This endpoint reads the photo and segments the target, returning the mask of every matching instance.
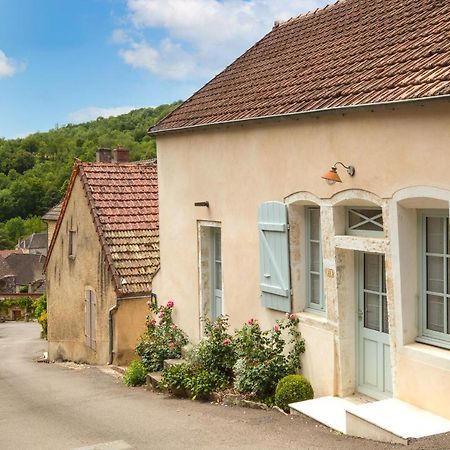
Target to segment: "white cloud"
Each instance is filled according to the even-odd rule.
[[[131,110],[138,109],[138,106],[121,106],[119,107],[104,108],[100,107],[90,107],[84,108],[74,112],[68,113],[69,121],[72,123],[80,123],[89,121],[97,119],[98,117],[102,117],[107,118],[107,117],[116,116],[130,112]]]
[[[209,76],[223,68],[270,30],[275,20],[284,20],[326,4],[329,0],[166,0],[162,6],[161,0],[128,0],[130,27],[135,31],[139,31],[144,35],[149,31],[157,29],[165,34],[165,38],[157,43],[148,43],[149,39],[131,43],[119,53],[125,62],[135,67],[142,68],[162,77],[182,79]]]
[[[0,78],[5,77],[10,77],[14,75],[17,71],[24,69],[24,64],[18,62],[6,56],[6,55],[1,49],[0,51]]]

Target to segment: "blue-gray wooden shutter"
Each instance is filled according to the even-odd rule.
[[[259,208],[258,221],[260,248],[260,283],[262,302],[263,306],[276,310],[287,312],[291,312],[290,277],[289,250],[288,223],[287,208],[284,203],[271,201],[261,204]]]

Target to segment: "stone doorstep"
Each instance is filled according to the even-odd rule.
[[[183,358],[179,359],[168,359],[164,361],[163,365],[164,369],[166,369],[172,366],[182,364],[188,362],[184,359]]]
[[[359,437],[393,443],[408,444],[409,440],[450,432],[450,421],[409,404],[396,399],[368,402],[356,402],[342,398],[328,396],[302,402],[293,403],[289,405],[292,413],[301,413],[314,419],[321,423],[342,433]]]
[[[152,390],[156,389],[159,382],[161,381],[162,377],[162,372],[154,372],[152,373],[148,373],[146,377],[146,389],[151,390]]]

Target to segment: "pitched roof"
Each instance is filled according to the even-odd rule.
[[[334,4],[274,26],[273,30],[179,107],[152,128],[151,133],[228,122],[295,114],[353,106],[412,100],[450,95],[450,2],[446,0],[342,0]]]
[[[8,277],[14,275],[14,273],[4,258],[0,255],[0,279],[6,277]]]
[[[151,281],[159,266],[159,233],[157,167],[156,161],[135,163],[75,163],[68,189],[63,204],[49,251],[50,256],[68,203],[75,179],[80,177],[91,213],[108,266],[112,273],[117,294],[123,296],[143,295],[151,293]]]
[[[60,203],[56,205],[48,211],[47,212],[46,214],[42,216],[42,219],[46,221],[57,221],[61,211],[62,203],[61,201]]]
[[[19,242],[18,247],[28,249],[43,249],[41,248],[47,249],[48,241],[48,236],[47,232],[43,232],[39,233],[33,233],[25,239]]]
[[[21,285],[27,285],[33,282],[44,278],[43,273],[46,258],[42,255],[30,254],[20,254],[12,253],[4,259],[12,270],[16,278],[16,284]]]

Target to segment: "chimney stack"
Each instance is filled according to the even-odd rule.
[[[118,163],[125,163],[129,162],[129,151],[126,147],[119,146],[118,147],[112,150],[112,158],[113,162]]]
[[[112,157],[112,150],[108,148],[98,148],[96,154],[96,162],[107,163],[111,163]]]

